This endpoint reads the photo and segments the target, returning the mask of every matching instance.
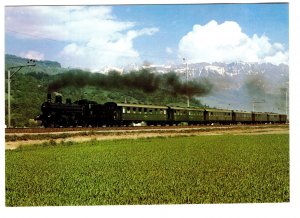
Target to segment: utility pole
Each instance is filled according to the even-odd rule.
[[[183,62],[184,60],[186,64],[186,86],[188,82],[188,64],[186,58],[183,58]],[[187,107],[190,107],[189,99],[188,92],[187,95]]]
[[[286,89],[286,94],[285,92],[286,96],[286,114],[288,117],[288,86]]]
[[[8,128],[12,127],[11,126],[11,95],[11,78],[19,71],[23,68],[26,67],[34,66],[36,65],[34,60],[30,59],[32,60],[27,61],[27,63],[26,65],[22,65],[11,67],[8,68],[8,74],[7,78],[8,88],[8,97],[7,95],[8,101]],[[11,74],[11,70],[13,69],[17,69],[16,71]]]
[[[286,89],[286,116],[288,113],[288,102],[287,104],[288,94]]]

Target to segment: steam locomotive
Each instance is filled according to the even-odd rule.
[[[41,109],[41,114],[36,119],[41,121],[42,126],[47,127],[73,127],[80,126],[85,127],[90,126],[94,127],[101,126],[128,126],[137,123],[144,122],[148,125],[177,125],[181,123],[187,123],[188,125],[199,124],[211,124],[215,123],[222,124],[240,124],[287,123],[287,115],[283,114],[260,112],[249,112],[229,110],[193,107],[181,107],[167,106],[151,105],[135,104],[108,102],[103,104],[98,104],[97,102],[84,99],[73,102],[68,98],[63,104],[61,95],[56,95],[53,103],[51,94],[47,94],[47,101],[42,104]]]

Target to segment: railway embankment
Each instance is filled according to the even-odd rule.
[[[218,126],[172,126],[162,127],[158,126],[146,127],[119,127],[97,128],[30,128],[6,129],[5,136],[5,149],[13,149],[34,144],[55,144],[73,141],[74,142],[82,142],[92,140],[107,140],[130,139],[134,139],[152,137],[165,137],[205,135],[219,135],[228,134],[237,135],[260,134],[289,134],[289,125],[282,124],[280,125],[238,125],[226,126],[222,125]]]

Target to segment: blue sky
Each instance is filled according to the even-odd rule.
[[[184,56],[190,62],[208,62],[219,61],[226,62],[241,61],[270,62],[275,64],[288,63],[289,51],[289,17],[288,4],[195,4],[193,5],[130,5],[87,7],[65,7],[61,6],[47,7],[5,7],[5,53],[26,57],[59,61],[64,66],[88,68],[94,70],[109,66],[123,67],[128,64],[142,64],[145,60],[155,64],[172,64],[181,63]]]
[[[216,20],[218,23],[222,23],[226,21],[235,21],[239,23],[245,33],[252,36],[255,33],[259,35],[266,34],[272,41],[282,43],[288,46],[288,32],[289,28],[288,23],[288,4],[206,4],[202,5],[174,5],[122,6],[114,7],[113,11],[120,19],[131,20],[131,19],[136,20],[143,25],[158,26],[166,31],[160,33],[169,36],[167,32],[171,32],[173,37],[168,38],[167,42],[171,38],[177,41],[185,34],[190,31],[195,24],[199,24],[203,25],[212,20]]]

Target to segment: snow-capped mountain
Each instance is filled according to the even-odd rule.
[[[270,63],[250,63],[246,62],[222,63],[220,62],[208,63],[202,62],[204,63],[193,63],[174,65],[156,65],[148,63],[143,66],[132,64],[125,67],[118,72],[122,73],[126,73],[133,70],[148,69],[154,72],[164,74],[170,72],[174,72],[182,77],[182,80],[186,80],[186,76],[189,80],[193,81],[205,79],[213,84],[213,89],[208,95],[199,97],[199,99],[202,103],[212,107],[251,111],[264,111],[280,113],[286,113],[287,109],[288,95],[289,67],[283,64],[279,65],[274,65]]]
[[[228,64],[224,63],[216,62],[214,63],[194,63],[168,66],[160,65],[161,66],[155,65],[144,66],[144,68],[151,69],[159,73],[167,73],[171,71],[181,75],[183,79],[186,79],[186,75],[188,72],[188,80],[195,80],[203,78],[208,79],[214,86],[213,91],[207,96],[199,98],[205,104],[221,108],[225,108],[239,110],[247,110],[264,111],[286,113],[286,103],[288,99],[289,66],[282,64],[277,66],[269,63],[253,63],[237,62]]]

